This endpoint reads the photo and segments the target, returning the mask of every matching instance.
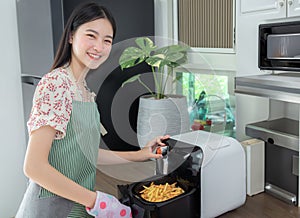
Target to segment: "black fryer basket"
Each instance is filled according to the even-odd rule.
[[[168,176],[159,177],[155,176],[151,178],[147,179],[147,181],[133,183],[128,185],[122,185],[118,186],[119,190],[122,195],[121,203],[123,203],[129,206],[135,205],[144,210],[147,215],[142,217],[149,217],[154,218],[158,217],[162,218],[187,217],[194,217],[194,208],[196,208],[199,203],[196,196],[200,195],[196,187],[191,186],[189,182],[167,175]],[[181,187],[185,192],[173,198],[160,202],[150,202],[146,200],[141,197],[139,192],[144,189],[143,186],[149,186],[153,181],[155,185],[156,184],[164,184],[167,182],[170,184],[177,182],[176,186]],[[132,217],[135,218],[134,212]]]
[[[131,188],[129,189],[131,193],[130,192],[133,202],[139,206],[149,210],[154,210],[157,208],[164,206],[193,193],[197,189],[188,186],[179,180],[175,178],[169,176],[165,176],[163,177],[158,179],[145,181],[144,182],[140,182],[133,184]],[[140,192],[145,188],[142,186],[149,186],[153,181],[155,185],[156,184],[164,184],[168,182],[170,184],[174,184],[172,183],[177,182],[177,186],[181,187],[184,191],[184,193],[172,198],[165,201],[159,202],[150,202],[142,198]]]

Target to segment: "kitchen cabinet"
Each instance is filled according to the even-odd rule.
[[[250,0],[252,1],[246,0],[241,0],[241,5],[240,9],[242,15],[250,15],[254,14],[258,15],[259,14],[264,15],[266,19],[275,19],[293,17],[300,16],[300,0]]]
[[[300,0],[287,0],[288,4],[287,16],[290,17],[300,16]]]

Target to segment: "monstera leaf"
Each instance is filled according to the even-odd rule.
[[[154,51],[156,47],[153,42],[153,41],[146,37],[142,37],[144,38],[137,38],[135,41],[138,46],[139,47],[129,47],[125,49],[120,57],[119,62],[121,69],[123,69],[135,66],[142,62],[143,62],[148,58],[150,57],[152,51]]]
[[[178,67],[183,64],[187,61],[187,52],[189,48],[188,46],[180,44],[164,46],[165,47],[158,48],[150,38],[146,37],[140,37],[135,40],[137,47],[129,47],[125,49],[120,57],[119,62],[121,69],[129,68],[137,65],[143,62],[145,62],[152,67],[152,71],[156,88],[157,98],[162,98],[165,96],[164,91],[165,84],[163,84],[163,79],[162,74],[165,66],[172,68]],[[138,80],[146,89],[150,90],[148,86],[142,82],[139,74],[129,79],[123,83],[123,85]],[[156,74],[160,73],[160,77]],[[166,75],[169,76],[170,72]]]

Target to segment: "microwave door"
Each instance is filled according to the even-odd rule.
[[[300,42],[300,34],[272,34],[267,37],[267,58],[270,59],[275,59],[288,60],[299,59],[300,55],[300,48],[297,46]]]
[[[299,72],[300,68],[300,46],[296,46],[300,44],[300,21],[295,21],[293,22],[271,23],[259,25],[259,34],[258,63],[258,67],[262,70],[267,70],[294,71]]]

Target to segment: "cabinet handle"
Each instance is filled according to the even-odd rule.
[[[278,3],[280,7],[283,7],[284,5],[284,0],[279,0]]]
[[[30,85],[37,86],[37,85],[39,82],[41,78],[40,76],[26,74],[22,74],[21,77],[22,84],[23,83],[28,84]]]
[[[288,0],[288,4],[291,5],[293,4],[293,0]]]

